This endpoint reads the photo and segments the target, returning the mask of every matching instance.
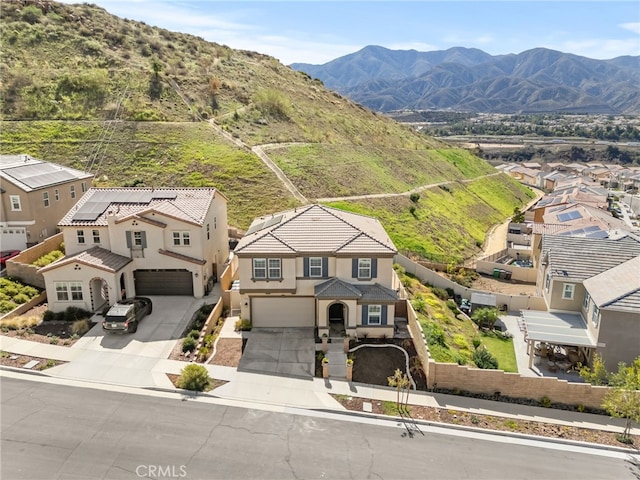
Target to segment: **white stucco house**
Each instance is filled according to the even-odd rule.
[[[93,312],[124,297],[139,295],[191,295],[197,298],[204,296],[223,269],[229,255],[227,219],[227,198],[217,190],[212,188],[91,188],[57,225],[63,234],[66,256],[40,270],[44,277],[50,311],[61,311],[73,305]]]
[[[351,336],[392,337],[394,333],[394,319],[395,305],[398,299],[398,279],[393,269],[393,258],[397,251],[391,240],[377,219],[318,205],[309,206],[256,219],[235,249],[238,260],[241,318],[251,320],[253,327],[316,327],[319,335],[335,335],[345,333]]]

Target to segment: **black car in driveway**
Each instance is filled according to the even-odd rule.
[[[122,300],[116,303],[108,310],[102,323],[103,330],[107,332],[120,333],[133,333],[137,331],[138,324],[143,317],[152,313],[152,303],[150,299],[145,297],[133,297],[135,298]]]

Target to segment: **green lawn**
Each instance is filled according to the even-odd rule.
[[[512,337],[505,339],[495,336],[482,334],[481,337],[482,342],[490,353],[498,359],[498,368],[503,371],[517,373],[518,371]]]

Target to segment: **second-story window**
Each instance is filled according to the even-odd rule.
[[[133,234],[133,246],[136,247],[142,247],[143,245],[143,236],[141,231],[134,231]]]
[[[323,277],[322,266],[322,257],[310,257],[309,260],[309,277]]]
[[[598,326],[600,317],[599,307],[598,306],[594,304],[593,307],[592,318],[592,322],[596,328]]]
[[[21,207],[20,196],[18,195],[11,195],[10,198],[11,206],[11,210],[14,211],[21,211]]]
[[[253,279],[282,279],[281,264],[281,259],[277,258],[255,258],[253,261]]]
[[[49,207],[50,203],[49,194],[48,192],[43,192],[43,201],[44,207]]]
[[[574,296],[575,285],[573,284],[565,283],[563,286],[563,299],[572,300]]]
[[[189,246],[190,244],[190,232],[186,231],[181,232],[179,231],[174,231],[173,233],[172,231],[173,237],[173,245],[176,246]]]
[[[358,261],[358,278],[371,278],[371,258],[359,258]]]
[[[54,197],[56,201],[59,201],[60,197],[59,193],[59,189],[55,189],[54,192]]]
[[[83,193],[86,192],[87,188],[86,182],[82,182],[81,185],[81,190]]]
[[[70,187],[70,195],[71,199],[75,199],[76,198],[76,194],[75,187],[76,186],[72,185]]]
[[[268,277],[276,279],[277,278],[282,278],[281,275],[281,260],[279,259],[268,259]]]
[[[588,309],[590,300],[590,296],[588,292],[585,292],[585,295],[583,301],[583,308],[586,312]]]
[[[85,235],[84,230],[77,230],[77,240],[78,244],[85,244]]]
[[[100,234],[99,230],[92,230],[93,243],[96,244],[100,244]]]
[[[266,279],[267,277],[266,259],[262,258],[253,259],[253,279]]]
[[[210,225],[208,222],[206,226],[206,230],[207,240],[211,239],[210,238]]]

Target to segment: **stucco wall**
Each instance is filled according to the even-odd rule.
[[[616,370],[619,362],[624,362],[628,365],[632,364],[633,360],[640,355],[640,315],[636,312],[613,311],[605,308],[600,311],[601,317],[599,325],[599,335],[597,338],[598,344],[604,346],[596,348],[596,352],[601,355],[606,365],[609,370]]]
[[[460,295],[464,298],[470,299],[471,293],[475,292],[482,293],[490,293],[496,296],[498,306],[506,303],[508,310],[521,310],[526,309],[546,311],[547,307],[543,297],[539,297],[528,295],[509,295],[498,293],[470,289],[462,286],[438,274],[434,271],[427,268],[412,261],[408,258],[399,254],[394,257],[394,261],[403,267],[405,271],[414,275],[422,281],[441,288],[452,288],[456,294]]]
[[[481,260],[477,260],[476,271],[483,274],[492,275],[495,268],[511,272],[512,274],[512,280],[533,284],[536,284],[537,274],[537,269],[532,268],[520,267],[513,265],[507,265],[500,263]]]
[[[43,276],[38,272],[39,268],[30,264],[42,256],[54,250],[58,250],[63,239],[62,233],[59,233],[34,246],[23,251],[17,256],[7,262],[7,275],[18,279],[23,283],[43,289],[45,288],[45,281]]]

